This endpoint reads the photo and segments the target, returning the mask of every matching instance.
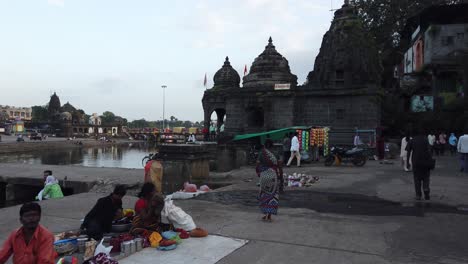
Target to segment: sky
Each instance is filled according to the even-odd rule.
[[[165,117],[174,116],[180,120],[203,121],[203,110],[201,102],[205,88],[202,83],[206,72],[209,88],[213,86],[213,76],[223,65],[225,57],[229,56],[231,64],[242,77],[245,64],[249,70],[255,58],[263,51],[271,36],[278,52],[288,59],[291,71],[298,76],[298,83],[302,84],[312,69],[324,35],[329,28],[332,17],[331,6],[338,8],[343,1],[317,0],[292,1],[282,0],[177,0],[166,1],[154,0],[0,0],[0,105],[27,106],[47,104],[52,93],[56,92],[63,104],[67,102],[89,114],[110,111],[131,121],[136,119],[161,120],[163,115],[163,85],[168,86],[165,90]]]

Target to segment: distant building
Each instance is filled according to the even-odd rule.
[[[32,117],[32,108],[30,107],[19,107],[4,105],[0,105],[0,112],[7,115],[9,120],[17,120],[30,121]]]
[[[86,120],[86,116],[83,110],[76,109],[75,107],[68,102],[62,106],[58,96],[55,92],[51,97],[48,106],[49,124],[59,136],[70,137],[75,136],[79,137],[88,136],[98,136],[102,135],[111,136],[116,136],[120,134],[122,130],[122,118],[117,116],[116,116],[114,121],[108,124],[103,124],[100,116],[96,112]]]
[[[90,117],[89,120],[89,124],[92,125],[101,125],[102,120],[101,119],[97,113],[93,113]]]
[[[465,100],[468,82],[468,4],[461,4],[457,5],[433,6],[424,10],[419,14],[408,21],[403,39],[409,43],[407,51],[404,56],[404,60],[400,68],[400,86],[411,98],[408,107],[413,112],[423,112],[442,109],[452,104],[461,103]]]

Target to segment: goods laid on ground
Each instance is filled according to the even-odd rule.
[[[284,175],[285,179],[287,182],[288,187],[307,187],[311,186],[319,181],[319,178],[315,176],[311,176],[311,175],[293,173],[292,175]]]
[[[59,263],[85,263],[108,263],[113,264],[118,263],[117,260],[127,257],[147,247],[151,247],[161,251],[175,250],[181,243],[185,239],[203,237],[208,236],[208,232],[205,230],[196,226],[191,216],[184,212],[181,208],[174,205],[169,195],[165,200],[165,204],[161,214],[161,222],[164,224],[171,224],[171,230],[159,233],[150,231],[137,235],[133,235],[129,233],[134,215],[134,209],[123,209],[124,217],[113,222],[112,231],[114,233],[104,234],[102,241],[96,241],[85,235],[73,231],[59,233],[55,235],[55,240],[54,247],[58,255],[63,257],[59,259]],[[189,182],[185,185],[189,188]],[[208,185],[204,189],[209,190]],[[71,256],[75,257],[75,259],[69,257]]]

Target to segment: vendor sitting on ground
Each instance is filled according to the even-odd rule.
[[[39,193],[36,199],[40,201],[46,199],[52,199],[63,198],[64,196],[58,181],[52,174],[52,171],[48,170],[44,171],[44,181],[45,186],[44,187]]]
[[[82,225],[81,224],[81,229],[85,231],[88,236],[96,240],[100,240],[103,236],[103,234],[111,231],[113,221],[122,217],[122,199],[126,193],[126,188],[122,185],[117,185],[114,190],[113,193],[108,196],[99,199],[95,205],[91,210],[86,216]]]
[[[139,199],[137,201],[135,205],[135,213],[138,214],[144,209],[147,207],[151,199],[154,195],[156,193],[156,189],[154,184],[150,182],[146,182],[148,183],[144,183],[140,192],[138,195]]]
[[[159,194],[154,194],[147,206],[138,214],[133,218],[132,228],[129,232],[133,235],[139,235],[141,234],[146,235],[152,232],[162,232],[173,229],[172,225],[166,224],[161,223],[161,211],[163,210],[165,202],[163,197]]]

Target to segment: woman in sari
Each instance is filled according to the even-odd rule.
[[[264,146],[260,152],[258,157],[256,170],[257,174],[260,178],[260,190],[258,198],[261,211],[264,215],[262,218],[262,220],[272,221],[271,215],[275,215],[277,214],[279,199],[278,191],[279,187],[278,182],[278,176],[279,170],[278,161],[274,154],[269,150],[273,147],[273,143],[269,138],[265,142]]]
[[[138,195],[139,199],[135,204],[135,213],[138,214],[147,207],[155,193],[156,193],[156,189],[154,184],[150,182],[145,182],[147,183],[144,183],[140,192]]]
[[[163,210],[165,202],[163,197],[159,194],[154,194],[149,203],[147,207],[143,209],[140,213],[135,216],[132,223],[132,227],[130,231],[131,235],[141,235],[139,234],[147,235],[153,232],[157,232],[160,233],[171,229],[171,225],[161,223],[161,211]]]

